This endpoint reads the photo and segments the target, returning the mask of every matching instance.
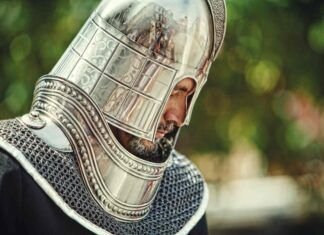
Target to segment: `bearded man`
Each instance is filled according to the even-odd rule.
[[[211,63],[216,57],[223,41],[225,29],[225,5],[223,0],[175,0],[169,1],[147,0],[103,0],[50,73],[40,78],[36,85],[30,113],[17,118],[0,122],[0,214],[1,234],[198,234],[207,234],[205,216],[208,194],[205,182],[196,167],[184,156],[176,152],[174,148],[180,128],[188,124],[194,104],[202,87],[205,83]]]

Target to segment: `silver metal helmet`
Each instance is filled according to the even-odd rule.
[[[158,0],[104,0],[86,23],[75,39],[50,74],[72,81],[85,91],[95,102],[102,111],[109,123],[133,135],[153,141],[159,121],[172,90],[178,82],[187,77],[193,78],[196,83],[196,91],[191,101],[184,124],[188,124],[195,101],[202,87],[206,81],[209,68],[221,46],[225,31],[225,6],[223,0],[166,0],[162,3]]]
[[[59,147],[64,138],[68,139],[66,147],[70,144],[76,156],[85,183],[92,195],[103,209],[122,221],[137,221],[147,216],[154,199],[165,171],[168,166],[168,161],[160,162],[152,162],[144,160],[128,152],[117,139],[113,133],[111,125],[137,137],[153,141],[163,111],[176,84],[188,77],[196,82],[195,90],[190,103],[184,123],[188,124],[193,105],[202,87],[206,81],[210,66],[220,49],[225,33],[225,0],[103,0],[73,41],[62,57],[50,73],[37,82],[31,114],[23,116],[22,121],[50,143],[60,140]]]

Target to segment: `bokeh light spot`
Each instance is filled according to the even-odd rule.
[[[257,94],[262,94],[270,92],[274,89],[278,82],[280,77],[280,71],[278,67],[272,62],[268,61],[261,61],[258,63],[247,66],[246,73],[246,79],[253,92]]]
[[[321,21],[321,22],[314,24],[311,26],[308,34],[308,38],[310,46],[313,50],[319,53],[324,53],[324,20]]]
[[[306,135],[295,123],[291,123],[293,124],[288,125],[288,127],[285,134],[285,140],[287,144],[287,146],[291,149],[296,151],[297,150],[305,148],[312,142],[308,135]]]
[[[13,39],[13,40],[10,45],[10,52],[11,56],[14,61],[19,62],[23,60],[29,55],[31,51],[31,47],[32,43],[30,38],[29,35],[25,34],[22,34]]]
[[[247,139],[252,140],[255,135],[256,137],[256,128],[257,128],[254,121],[250,119],[252,118],[244,112],[240,112],[235,115],[231,120],[229,126],[229,137],[232,142],[236,142],[239,140],[243,139]]]
[[[20,82],[16,82],[11,85],[7,91],[6,97],[5,101],[4,101],[9,110],[14,113],[19,113],[19,112],[25,105],[27,100],[28,94],[26,87]]]

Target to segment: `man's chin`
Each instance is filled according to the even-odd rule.
[[[115,129],[114,133],[117,137],[117,138],[125,149],[130,153],[144,160],[158,163],[166,161],[172,149],[172,145],[170,139],[166,137],[164,133],[160,135],[156,134],[156,140],[152,141],[140,138],[129,134],[123,131]]]
[[[154,143],[154,142],[136,137],[133,136],[126,147],[127,150],[134,155],[145,160],[149,160],[150,161],[153,159],[158,158],[160,154],[158,150],[158,143]]]
[[[140,139],[140,144],[144,145],[142,146],[145,147],[149,152],[150,150],[153,151],[157,148],[159,139],[158,139],[154,142],[144,139]]]

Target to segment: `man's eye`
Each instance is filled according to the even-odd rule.
[[[179,94],[179,91],[172,91],[171,95],[173,96]]]
[[[172,96],[176,95],[177,91],[173,90],[171,93],[171,97]]]
[[[180,94],[181,92],[181,90],[173,90],[171,94],[171,96],[175,96]]]
[[[177,88],[173,90],[171,94],[171,96],[187,96],[188,94],[188,90],[185,88]]]

